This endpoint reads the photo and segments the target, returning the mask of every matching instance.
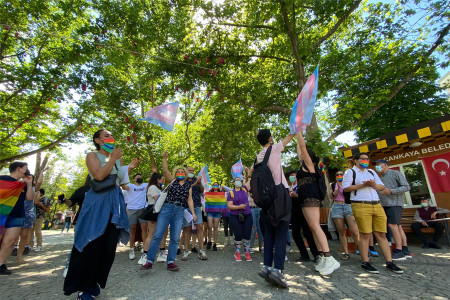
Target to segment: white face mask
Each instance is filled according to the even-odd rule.
[[[187,177],[188,175],[188,178],[193,178],[194,176],[194,174],[192,173],[188,173]]]
[[[242,187],[242,182],[240,181],[236,181],[235,184],[236,187]]]

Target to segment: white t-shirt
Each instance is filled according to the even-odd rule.
[[[379,199],[377,191],[371,187],[365,187],[357,190],[356,195],[352,190],[350,199],[353,201],[378,201]],[[352,168],[356,173],[355,185],[363,184],[363,181],[374,180],[376,184],[384,185],[375,171],[371,170],[371,174],[366,168],[362,171],[356,166]],[[350,169],[345,172],[343,180],[343,185],[342,183],[344,189],[352,185],[353,177],[353,173],[351,169]]]
[[[148,190],[147,193],[148,204],[150,205],[154,205],[156,201],[156,200],[152,197],[157,196],[161,193],[161,190],[156,187],[158,186],[154,185],[151,185]]]
[[[134,184],[128,184],[129,189],[127,192],[127,209],[141,209],[147,206],[146,199],[146,194],[148,183],[144,183],[140,185],[139,186]]]

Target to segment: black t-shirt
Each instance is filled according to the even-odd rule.
[[[77,204],[78,206],[79,204],[79,208],[73,221],[73,223],[76,223],[79,213],[80,212],[85,198],[85,194],[89,191],[90,187],[88,184],[77,189],[72,195],[69,199],[72,203],[72,206]]]
[[[26,197],[27,185],[25,184],[24,188],[18,199],[18,200],[9,215],[10,218],[24,218],[25,214],[24,201],[26,201]],[[9,181],[13,181],[17,182],[18,180],[8,175],[0,175],[0,180]]]
[[[200,207],[202,206],[201,199],[201,194],[199,186],[199,184],[192,186],[192,197],[194,205],[194,207]],[[193,180],[188,179],[187,181],[192,185],[196,182],[196,179],[191,179]]]

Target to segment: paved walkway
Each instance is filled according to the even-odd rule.
[[[376,275],[365,273],[359,268],[360,258],[353,254],[348,262],[341,262],[341,268],[329,277],[322,277],[314,271],[312,263],[300,263],[294,261],[300,254],[296,251],[289,253],[285,272],[291,289],[285,290],[271,286],[258,276],[257,272],[262,264],[262,254],[256,252],[253,256],[253,262],[233,262],[233,250],[232,246],[220,247],[217,252],[207,251],[209,259],[201,262],[193,253],[187,262],[177,262],[181,268],[179,272],[166,271],[164,263],[157,263],[151,271],[139,271],[137,263],[139,253],[133,262],[128,259],[127,247],[119,247],[106,289],[102,293],[100,299],[126,300],[130,299],[233,299],[243,297],[247,299],[427,299],[448,299],[450,295],[450,252],[447,246],[441,250],[423,249],[417,245],[409,248],[415,255],[413,259],[397,264],[405,270],[405,274],[399,275],[390,272],[383,267],[383,258],[373,258],[374,266],[380,270],[380,274]],[[70,250],[73,239],[73,233],[62,235],[57,231],[44,231],[44,246],[42,252],[33,252],[25,258],[28,264],[17,266],[15,256],[8,259],[8,267],[14,274],[0,277],[0,299],[76,299],[75,293],[69,297],[64,296],[62,292],[63,281],[62,274],[65,261]],[[340,245],[338,241],[329,241],[333,254]]]

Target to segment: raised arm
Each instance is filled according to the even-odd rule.
[[[102,167],[100,161],[95,153],[93,152],[88,153],[86,157],[86,164],[90,174],[95,178],[93,179],[100,181],[106,178],[111,172],[117,160],[122,157],[122,150],[116,147],[111,154],[109,161]]]
[[[301,157],[302,158],[310,173],[315,173],[315,169],[314,164],[311,159],[307,151],[306,144],[305,142],[301,131],[297,131],[297,152],[300,164],[302,163]]]
[[[131,174],[133,170],[134,169],[139,166],[139,165],[142,160],[141,158],[133,158],[130,164],[129,163],[128,171],[128,175],[132,175]]]
[[[289,135],[288,135],[283,139],[282,144],[283,142],[283,147],[285,147],[292,139],[295,135],[296,134],[291,134]]]
[[[168,152],[166,150],[163,154],[163,159],[162,163],[163,169],[163,173],[165,178],[168,182],[172,182],[174,179],[174,177],[170,172],[168,168],[167,160],[168,156]]]
[[[39,191],[42,185],[43,181],[43,173],[49,168],[47,167],[41,170],[37,180],[36,183],[35,187],[35,191]]]

